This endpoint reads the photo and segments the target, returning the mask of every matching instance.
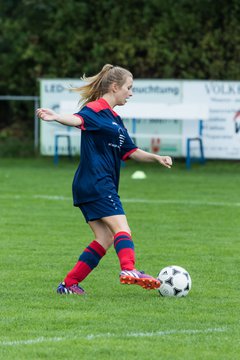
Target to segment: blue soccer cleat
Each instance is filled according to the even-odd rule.
[[[57,293],[62,294],[70,294],[85,295],[86,293],[83,288],[82,289],[79,285],[75,284],[69,287],[66,287],[65,283],[63,282],[61,283],[60,283],[57,289]]]
[[[141,286],[142,288],[150,290],[151,289],[155,289],[159,288],[161,284],[159,280],[151,276],[146,274],[142,271],[132,270],[131,271],[127,270],[124,270],[120,272],[120,283],[123,284],[133,284]]]

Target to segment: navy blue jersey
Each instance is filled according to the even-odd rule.
[[[82,123],[80,127],[82,131],[81,138],[81,154],[80,163],[74,177],[72,189],[73,189],[73,195],[74,205],[78,206],[83,203],[91,202],[118,192],[119,181],[121,160],[126,160],[137,148],[130,137],[120,117],[116,114],[103,98],[89,103],[74,115],[81,117]]]

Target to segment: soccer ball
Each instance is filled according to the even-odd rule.
[[[161,282],[161,286],[158,288],[159,294],[163,296],[174,297],[182,297],[187,295],[191,288],[191,284],[192,284],[191,278],[188,272],[183,268],[179,266],[174,265],[163,268],[162,270],[161,270],[157,277],[160,282]]]

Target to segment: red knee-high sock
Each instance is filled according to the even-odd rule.
[[[69,272],[64,280],[66,286],[70,286],[74,284],[77,284],[85,279],[89,274],[98,264],[102,257],[106,254],[106,250],[103,248],[101,244],[94,240],[94,241],[90,243],[88,247],[84,250],[82,254],[80,255],[79,260],[72,270]]]
[[[114,237],[114,245],[117,255],[119,259],[121,270],[133,270],[135,265],[135,257],[134,244],[129,233],[125,232],[118,232]]]

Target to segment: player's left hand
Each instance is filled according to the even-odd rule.
[[[169,156],[159,156],[158,159],[159,162],[164,166],[168,168],[171,168],[172,164],[172,158]]]

